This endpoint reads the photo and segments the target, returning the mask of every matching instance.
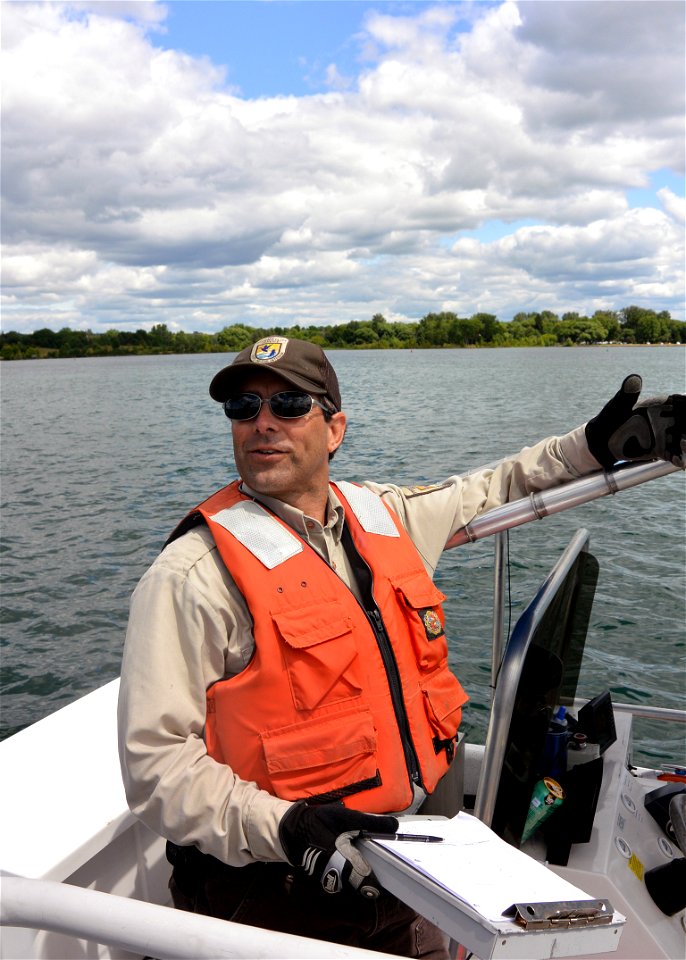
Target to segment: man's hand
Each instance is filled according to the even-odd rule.
[[[369,897],[377,896],[379,891],[371,869],[354,845],[353,840],[363,830],[390,834],[398,830],[398,821],[396,817],[371,815],[348,809],[341,802],[313,805],[300,801],[292,806],[283,817],[279,826],[279,838],[290,863],[301,868],[320,883],[326,892],[338,893],[346,882],[363,895]]]
[[[590,452],[603,467],[608,468],[619,461],[662,459],[686,469],[686,395],[674,394],[668,397],[651,397],[639,402],[642,380],[639,375],[633,374],[624,379],[620,389],[595,418],[586,423],[585,432]]]

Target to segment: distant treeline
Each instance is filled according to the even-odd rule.
[[[346,348],[377,348],[386,349],[581,345],[603,343],[686,343],[686,323],[672,319],[668,311],[657,312],[635,306],[616,311],[596,311],[591,317],[573,313],[564,313],[561,317],[550,311],[517,313],[511,322],[500,321],[495,315],[481,312],[464,319],[451,312],[429,313],[417,322],[388,322],[380,313],[367,320],[326,326],[255,328],[241,323],[228,326],[216,333],[170,331],[165,324],[157,324],[149,331],[139,329],[134,332],[112,329],[102,333],[64,328],[56,332],[46,328],[27,334],[12,332],[0,334],[0,357],[4,360],[54,357],[113,356],[145,354],[167,354],[238,352],[263,337],[274,335],[296,337],[316,343],[327,349]]]

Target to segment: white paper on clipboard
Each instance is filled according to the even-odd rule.
[[[435,843],[373,839],[377,843],[472,907],[481,915],[492,921],[501,921],[505,911],[515,903],[589,900],[593,898],[500,838],[487,826],[471,815],[461,812],[450,820],[400,820],[399,830],[404,834],[430,834],[442,836],[443,842]]]

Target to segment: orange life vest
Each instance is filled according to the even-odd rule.
[[[207,692],[206,746],[210,755],[269,792],[286,800],[316,797],[319,801],[341,799],[349,807],[375,813],[405,809],[413,801],[413,780],[430,794],[448,768],[466,694],[448,667],[442,602],[445,598],[429,577],[411,540],[395,514],[371,490],[348,483],[335,485],[356,550],[372,573],[373,607],[366,612],[349,589],[323,559],[283,521],[240,492],[236,481],[196,508],[208,524],[222,558],[245,599],[254,622],[255,653],[241,674],[214,683]]]

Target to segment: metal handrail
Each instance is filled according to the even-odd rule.
[[[589,532],[581,528],[574,536],[543,584],[534,600],[520,618],[509,642],[501,664],[492,704],[474,811],[478,818],[490,826],[493,818],[517,689],[527,652],[536,629],[580,553],[587,548]]]
[[[675,708],[651,706],[645,705],[631,704],[613,701],[613,711],[620,713],[624,713],[644,719],[659,720],[681,723],[686,723],[686,710]]]
[[[515,501],[508,502],[485,513],[456,531],[446,544],[446,550],[492,536],[495,538],[492,645],[491,664],[491,688],[495,689],[497,674],[505,645],[504,628],[505,586],[504,568],[505,564],[505,544],[504,535],[507,530],[633,487],[676,472],[682,469],[669,462],[659,460],[646,462],[624,463],[612,470],[600,471]]]
[[[2,896],[0,900],[0,921],[3,926],[18,926],[55,932],[162,960],[196,960],[200,957],[243,959],[262,957],[289,958],[293,960],[320,960],[326,958],[365,960],[394,960],[387,954],[293,935],[205,916],[64,883],[4,875],[2,879]]]
[[[496,507],[457,530],[447,542],[445,550],[487,537],[497,533],[586,503],[604,496],[622,491],[660,477],[679,471],[679,467],[665,461],[652,461],[622,465],[610,471],[603,471],[566,483]]]

